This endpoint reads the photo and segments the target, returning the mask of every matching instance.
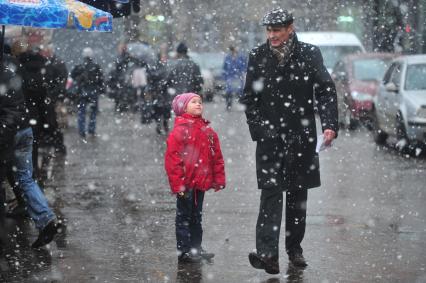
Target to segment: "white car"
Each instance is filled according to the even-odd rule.
[[[318,46],[321,51],[324,60],[324,64],[331,75],[333,68],[339,59],[346,55],[357,53],[361,53],[365,52],[365,48],[361,42],[356,36],[355,34],[346,32],[336,32],[327,31],[323,32],[297,32],[297,37],[299,41],[311,44]]]
[[[409,145],[426,144],[426,55],[410,55],[400,57],[394,60],[386,72],[374,101],[374,111],[375,115],[374,124],[374,138],[377,144],[384,144],[389,136],[395,137],[397,141],[396,145],[400,149],[408,148]]]

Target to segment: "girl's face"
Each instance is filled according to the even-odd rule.
[[[201,97],[197,96],[195,96],[187,104],[185,112],[193,116],[201,116],[203,112],[203,103]]]

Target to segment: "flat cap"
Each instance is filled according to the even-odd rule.
[[[292,14],[286,10],[281,8],[275,8],[264,15],[262,22],[263,27],[264,26],[286,26],[292,24],[294,20],[294,18]]]

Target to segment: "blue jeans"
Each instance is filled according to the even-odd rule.
[[[80,136],[85,137],[86,133],[86,107],[89,106],[91,111],[90,113],[88,129],[88,133],[91,134],[95,134],[96,126],[96,119],[98,108],[98,98],[96,97],[91,97],[85,96],[87,97],[81,97],[79,101],[78,108],[78,124],[79,132]]]
[[[204,196],[204,191],[188,190],[183,197],[177,197],[176,222],[176,228],[177,250],[181,253],[187,253],[191,251],[191,249],[195,249],[199,250],[201,246],[203,232],[201,222],[202,224],[202,208]]]
[[[32,177],[33,171],[32,157],[33,137],[32,127],[28,127],[28,128],[18,131],[15,137],[15,146],[13,164],[13,175],[15,183],[19,193],[22,194],[27,206],[27,210],[31,218],[34,220],[36,228],[40,230],[44,228],[51,220],[55,219],[55,215],[49,207],[46,198],[38,185]]]

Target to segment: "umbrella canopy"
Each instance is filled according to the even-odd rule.
[[[78,1],[72,0],[0,0],[0,25],[9,25],[28,26],[42,28],[71,28],[79,30],[91,31],[108,32],[112,31],[112,15],[108,13]]]

